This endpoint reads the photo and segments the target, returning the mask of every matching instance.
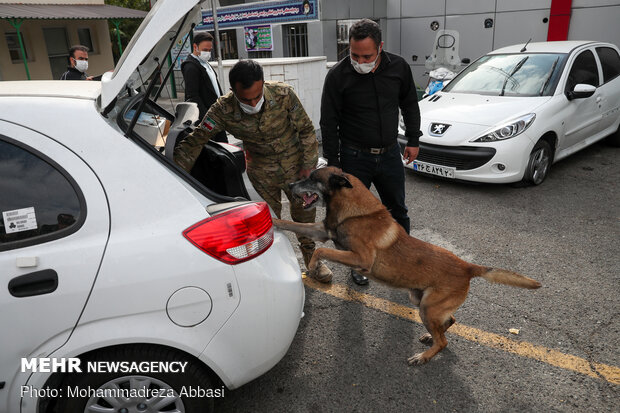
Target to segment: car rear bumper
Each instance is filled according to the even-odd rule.
[[[212,368],[228,388],[234,389],[262,375],[278,363],[286,353],[296,333],[303,310],[305,295],[299,265],[290,243],[284,235],[276,231],[274,235],[274,244],[263,254],[250,262],[234,266],[238,284],[238,290],[241,296],[239,306],[209,344],[199,357]]]
[[[455,168],[454,179],[485,183],[507,183],[520,181],[523,177],[529,155],[535,143],[524,133],[520,136],[491,144],[480,144],[468,146],[445,146],[420,142],[420,151],[417,160],[434,165]],[[399,143],[403,149],[406,142],[404,137],[399,136]],[[408,164],[406,168],[414,170],[413,164]]]

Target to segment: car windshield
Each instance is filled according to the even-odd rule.
[[[553,93],[567,54],[532,54],[520,53],[515,54],[487,55],[482,57],[465,69],[452,81],[446,87],[443,91],[461,93],[474,93],[503,96],[507,95],[516,96],[545,96]]]

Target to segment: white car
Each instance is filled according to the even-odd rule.
[[[441,91],[420,101],[421,124],[420,152],[417,161],[405,166],[417,171],[446,178],[477,182],[504,183],[520,182],[537,185],[543,182],[552,164],[601,139],[609,136],[610,143],[620,145],[620,58],[618,48],[610,43],[583,41],[563,41],[523,44],[498,49],[478,59],[463,70]],[[401,146],[406,142],[400,137]]]
[[[272,228],[271,213],[265,202],[251,201],[242,177],[245,165],[242,151],[228,145],[209,143],[200,155],[209,163],[194,178],[171,162],[173,143],[197,121],[197,107],[182,104],[173,116],[153,101],[166,52],[201,18],[198,0],[159,0],[146,17],[115,70],[100,81],[44,81],[0,82],[0,276],[3,287],[0,293],[0,412],[212,412],[214,398],[224,396],[225,388],[234,389],[268,371],[285,355],[296,333],[303,312],[304,290],[298,262],[287,237]]]

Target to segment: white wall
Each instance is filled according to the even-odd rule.
[[[315,129],[319,129],[320,113],[320,106],[323,83],[327,72],[326,64],[327,60],[325,56],[317,57],[285,58],[254,59],[263,67],[265,80],[271,80],[284,82],[292,86],[299,97],[304,108],[309,116],[312,120]],[[220,83],[225,93],[229,90],[228,73],[237,60],[223,60],[223,79],[220,77]],[[213,67],[217,71],[217,62],[212,62]]]

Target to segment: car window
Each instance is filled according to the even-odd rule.
[[[85,210],[82,193],[76,190],[77,186],[64,170],[40,153],[7,138],[0,136],[0,195],[0,238],[0,250],[6,250],[56,239],[74,232],[81,224]]]
[[[496,95],[540,96],[553,94],[566,54],[534,54],[520,53],[518,54],[486,55],[470,65],[443,89],[448,92],[473,93]]]
[[[585,50],[579,54],[573,63],[568,76],[565,91],[572,91],[577,84],[588,84],[594,86],[599,86],[599,81],[598,70],[594,54],[589,50]]]
[[[596,51],[600,60],[603,72],[603,82],[605,83],[617,77],[620,73],[620,57],[617,51],[610,47],[597,47]]]

